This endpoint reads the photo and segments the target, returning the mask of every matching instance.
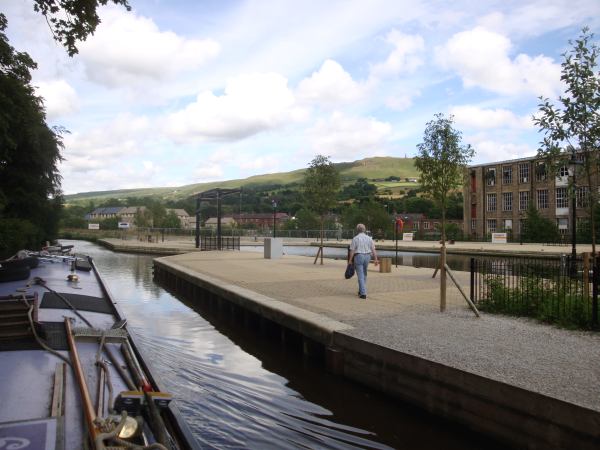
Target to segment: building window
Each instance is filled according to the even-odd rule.
[[[487,222],[487,229],[488,233],[491,233],[496,232],[496,219],[488,219]]]
[[[495,185],[496,177],[496,169],[494,168],[488,168],[486,172],[486,181],[488,186],[493,186]]]
[[[471,183],[471,190],[474,194],[476,192],[476,188],[477,184],[476,179],[476,175],[475,171],[471,171],[470,177]]]
[[[510,166],[503,166],[502,169],[502,183],[505,184],[511,184],[512,182],[512,167]]]
[[[477,220],[476,219],[472,219],[471,222],[471,230],[473,231],[477,230],[476,229]]]
[[[589,187],[587,186],[576,187],[576,207],[580,208],[589,206]]]
[[[497,209],[497,198],[495,193],[493,194],[487,194],[487,211],[496,211]]]
[[[512,219],[504,219],[504,229],[505,231],[512,230]]]
[[[478,205],[475,204],[471,205],[471,218],[477,218],[477,206]]]
[[[557,218],[557,225],[558,229],[561,233],[565,233],[568,229],[568,224],[569,222],[568,218]]]
[[[547,173],[546,164],[543,162],[537,162],[536,165],[536,181],[545,181],[547,178]]]
[[[519,183],[525,183],[529,182],[529,163],[520,163],[519,166]]]
[[[427,222],[423,222],[423,229],[425,230],[429,230],[430,228],[430,222],[426,221]]]
[[[513,196],[512,192],[508,192],[510,193],[503,193],[503,211],[512,211],[512,200]]]
[[[560,177],[564,177],[569,176],[568,166],[563,166],[558,169],[558,176]]]
[[[556,191],[556,208],[568,208],[568,199],[567,188],[557,188]]]
[[[418,230],[419,228],[419,222],[414,222],[413,225],[413,230]]]
[[[520,191],[519,194],[519,210],[523,211],[528,209],[529,205],[529,191]]]
[[[537,190],[537,208],[540,209],[547,209],[549,208],[548,195],[548,191],[547,189]]]

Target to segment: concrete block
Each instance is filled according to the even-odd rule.
[[[283,254],[283,238],[265,238],[264,243],[264,259],[276,259],[280,258]]]

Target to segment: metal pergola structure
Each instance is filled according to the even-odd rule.
[[[200,209],[202,201],[216,201],[217,205],[217,234],[216,245],[218,250],[222,249],[221,211],[221,200],[225,197],[236,194],[241,194],[241,189],[239,188],[230,189],[224,188],[217,188],[199,193],[196,198],[196,221],[195,244],[195,248],[200,248]]]

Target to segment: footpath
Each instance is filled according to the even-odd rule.
[[[476,318],[450,280],[448,286],[448,305],[445,313],[439,311],[439,277],[432,280],[432,270],[408,267],[392,267],[392,273],[380,273],[373,265],[368,272],[368,299],[358,299],[356,279],[344,280],[345,261],[326,260],[324,265],[313,265],[313,258],[286,255],[279,259],[264,259],[262,253],[240,252],[189,252],[155,259],[155,273],[172,287],[195,298],[209,296],[250,311],[323,346],[331,366],[340,374],[501,440],[516,448],[597,448],[600,441],[600,333],[566,330],[524,319],[482,313],[482,318]],[[524,246],[527,252],[550,252],[556,248],[543,246]],[[454,272],[458,280],[468,292],[468,273]],[[515,244],[495,245],[496,249],[510,251]],[[560,246],[557,253],[568,253]]]

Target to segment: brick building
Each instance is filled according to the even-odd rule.
[[[541,215],[554,221],[560,233],[569,236],[572,229],[571,218],[571,197],[569,193],[569,179],[573,171],[567,166],[559,167],[557,173],[549,173],[549,169],[543,160],[531,157],[471,166],[468,169],[468,181],[464,188],[464,233],[476,237],[484,237],[493,232],[507,232],[512,234],[515,238],[520,235],[530,202],[534,203]],[[586,207],[590,187],[577,183],[576,192],[576,221],[587,220],[588,214]]]

